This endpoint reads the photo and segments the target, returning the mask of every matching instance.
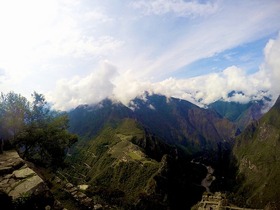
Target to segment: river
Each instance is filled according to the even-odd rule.
[[[201,186],[205,187],[206,191],[209,192],[210,192],[210,187],[213,181],[216,179],[214,175],[213,177],[214,169],[210,166],[206,166],[205,164],[198,162],[196,162],[193,160],[190,162],[204,166],[207,170],[207,172],[206,176],[201,182]]]
[[[214,175],[213,177],[214,169],[210,166],[206,166],[203,164],[201,164],[205,166],[207,170],[207,174],[205,178],[201,181],[201,185],[204,187],[205,187],[207,192],[210,192],[210,189],[209,188],[214,180],[216,179]]]

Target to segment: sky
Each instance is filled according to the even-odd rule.
[[[33,91],[44,94],[49,102],[57,109],[68,110],[82,104],[96,103],[107,97],[120,101],[126,104],[132,99],[142,94],[146,91],[184,99],[203,106],[220,99],[244,103],[252,99],[259,99],[265,96],[270,96],[275,100],[280,92],[280,33],[280,0],[158,0],[8,0],[0,0],[0,91],[4,93],[11,91],[22,94],[28,98]],[[236,94],[229,98],[227,94],[234,90]]]

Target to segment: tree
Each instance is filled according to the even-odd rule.
[[[32,94],[33,100],[32,105],[31,103],[30,117],[27,121],[26,125],[20,134],[17,139],[17,143],[19,148],[23,149],[22,152],[24,157],[45,165],[58,166],[62,164],[65,156],[69,147],[77,141],[77,136],[69,133],[67,129],[68,129],[68,114],[51,110],[43,95],[35,92]]]
[[[8,141],[12,144],[13,144],[19,132],[22,130],[29,115],[30,114],[29,103],[26,98],[20,95],[13,92],[9,92],[9,93],[5,95],[6,94],[1,93],[0,102],[0,132],[1,138],[5,139],[6,143]]]
[[[24,97],[13,92],[11,92],[5,95],[2,92],[0,100],[0,137],[10,140],[12,144],[16,147],[21,155],[25,158],[46,165],[58,166],[62,164],[67,152],[68,148],[77,141],[77,136],[68,132],[68,122],[69,122],[67,113],[59,112],[52,109],[46,101],[44,95],[35,92],[32,94],[33,100],[31,103]]]

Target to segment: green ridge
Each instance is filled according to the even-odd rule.
[[[237,196],[247,198],[242,202],[246,205],[258,208],[262,208],[269,203],[279,201],[280,195],[280,109],[279,98],[273,108],[261,118],[258,123],[253,124],[248,127],[236,141],[234,149],[234,153],[238,161],[239,169],[239,176],[242,181],[241,185],[238,190]]]
[[[132,139],[139,139],[144,137],[144,132],[138,124],[133,119],[124,119],[115,129],[110,126],[105,126],[99,134],[76,152],[69,160],[69,164],[72,164],[75,170],[68,169],[64,171],[64,174],[68,174],[69,179],[72,178],[72,182],[79,184],[79,182],[87,183],[91,186],[89,191],[92,195],[101,199],[109,199],[114,204],[119,202],[123,202],[121,206],[125,206],[125,203],[133,203],[137,201],[139,194],[144,192],[146,187],[151,183],[151,179],[158,170],[160,166],[160,163],[147,157],[140,147],[131,142]],[[111,198],[106,197],[106,194],[118,191],[117,195],[115,197],[111,195]]]

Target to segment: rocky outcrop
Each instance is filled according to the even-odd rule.
[[[8,197],[13,205],[25,205],[29,202],[28,206],[31,200],[34,205],[42,207],[52,204],[53,200],[48,188],[43,179],[36,174],[32,169],[27,166],[23,159],[21,159],[16,151],[4,151],[4,153],[0,155],[0,189],[2,197],[4,196]],[[35,202],[38,201],[38,204]]]

